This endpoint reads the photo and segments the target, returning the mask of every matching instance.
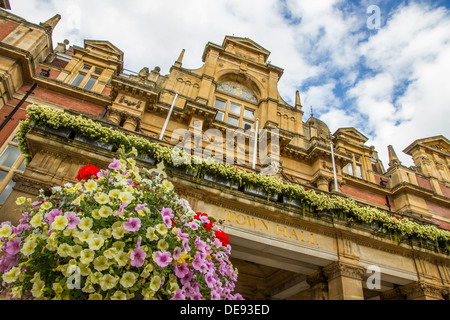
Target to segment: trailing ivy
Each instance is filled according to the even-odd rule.
[[[259,187],[267,192],[269,196],[275,194],[285,195],[290,199],[298,199],[305,205],[312,207],[319,211],[326,211],[344,216],[348,220],[371,224],[377,223],[380,227],[380,232],[411,237],[415,237],[420,240],[430,240],[434,243],[443,245],[450,250],[450,232],[431,225],[421,225],[406,218],[400,219],[374,207],[362,206],[353,200],[323,193],[318,193],[313,190],[306,190],[300,185],[287,182],[275,177],[262,175],[228,164],[220,164],[211,159],[200,159],[175,148],[168,147],[135,135],[131,135],[110,127],[104,126],[98,122],[80,115],[73,115],[44,106],[30,105],[27,109],[28,118],[21,122],[18,137],[20,151],[25,155],[27,164],[31,159],[25,136],[28,131],[32,129],[34,125],[49,126],[56,129],[63,127],[69,128],[89,138],[113,144],[117,147],[123,146],[127,149],[136,148],[139,154],[148,155],[155,158],[157,162],[163,161],[165,165],[185,167],[186,171],[192,170],[197,178],[202,178],[205,173],[225,178],[232,184],[236,183],[241,186]]]

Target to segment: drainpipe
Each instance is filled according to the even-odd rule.
[[[36,83],[29,89],[31,90],[27,90],[25,95],[12,111],[10,113],[3,122],[0,126],[0,130],[2,130],[5,125],[11,120],[13,116],[26,100],[31,93],[32,95],[34,90],[37,86],[37,83]]]

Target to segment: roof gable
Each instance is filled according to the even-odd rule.
[[[450,142],[448,139],[441,135],[437,136],[435,136],[416,140],[406,148],[403,152],[409,155],[411,155],[413,151],[414,150],[418,147],[420,146],[429,148],[439,152],[444,153],[450,156]]]
[[[235,53],[239,55],[243,55],[248,58],[252,58],[255,60],[261,60],[260,63],[265,63],[271,52],[269,51],[252,40],[248,38],[237,37],[231,36],[226,36],[223,42],[222,47],[227,51]]]
[[[363,144],[368,141],[368,138],[361,133],[353,127],[348,127],[350,128],[341,128],[337,130],[334,134],[334,136],[338,137],[338,136],[347,138],[348,139],[359,142],[359,143]]]

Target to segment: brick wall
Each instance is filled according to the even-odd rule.
[[[105,107],[100,106],[64,95],[58,93],[38,86],[34,91],[33,98],[38,98],[51,103],[57,104],[63,107],[96,115],[101,115]],[[19,123],[20,120],[24,120],[26,117],[26,107],[31,104],[25,101],[13,117],[0,132],[0,145],[3,145]],[[1,123],[20,101],[19,99],[10,99],[0,110],[0,117]],[[24,94],[31,88],[31,84],[25,84],[17,91]]]
[[[343,185],[341,189],[343,193],[353,197],[379,206],[388,209],[386,205],[386,199],[385,195],[370,192],[362,189],[346,184],[344,185]],[[390,200],[391,210],[395,210],[394,203],[391,198]]]
[[[4,22],[0,22],[0,41],[1,41],[9,35],[18,25],[18,24],[12,22],[6,21],[2,21]]]

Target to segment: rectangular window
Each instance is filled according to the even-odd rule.
[[[245,118],[254,119],[254,117],[255,111],[250,109],[245,108],[244,111],[244,116]]]
[[[226,122],[231,125],[234,126],[239,126],[239,118],[237,117],[233,117],[235,116],[228,115],[227,120]]]
[[[219,109],[224,110],[225,110],[226,106],[226,101],[220,100],[221,99],[217,99],[215,100],[215,104],[214,106]]]
[[[354,175],[353,172],[353,167],[352,163],[348,163],[347,166],[347,170],[349,175]]]
[[[224,112],[218,111],[216,115],[215,120],[222,121],[224,120]]]
[[[234,114],[240,115],[241,113],[241,105],[237,104],[233,102],[231,102],[230,105],[229,112],[233,113]]]
[[[104,71],[103,70],[102,68],[97,68],[97,66],[94,70],[94,74],[98,75],[102,75],[100,74]]]
[[[6,199],[8,198],[12,191],[12,189],[15,185],[15,182],[12,180],[10,180],[7,184],[6,186],[0,194],[0,203],[1,205],[5,203]],[[0,171],[0,181],[3,181],[7,174],[5,171]]]
[[[20,156],[20,152],[17,146],[8,145],[1,155],[0,158],[0,164],[1,166],[12,167],[13,165],[19,157]]]
[[[362,169],[361,165],[356,165],[357,177],[362,179],[363,177],[362,173]]]
[[[71,84],[74,86],[78,87],[84,79],[86,75],[87,74],[82,73],[78,73],[78,74],[72,82]]]
[[[91,90],[95,83],[96,83],[97,79],[97,77],[95,77],[91,76],[86,83],[83,88],[87,90]]]

